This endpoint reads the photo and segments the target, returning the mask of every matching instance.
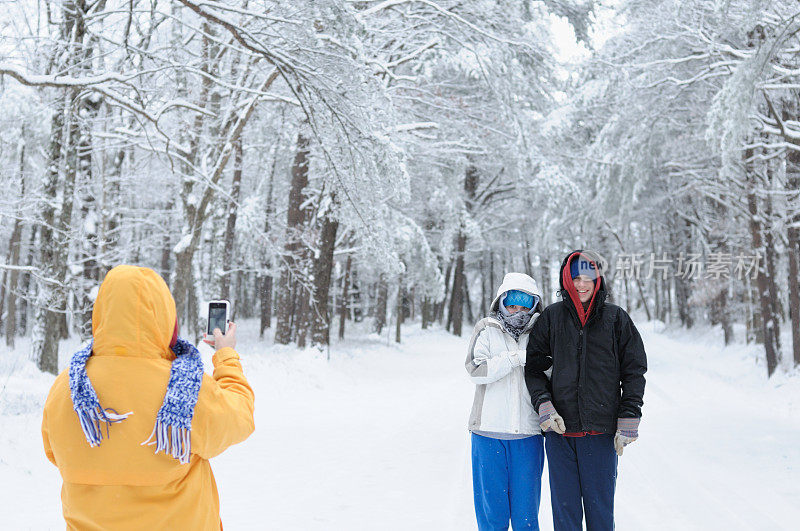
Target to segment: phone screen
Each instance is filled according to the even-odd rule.
[[[227,318],[226,311],[226,305],[219,303],[212,303],[209,305],[208,320],[208,327],[207,334],[212,335],[215,328],[219,328],[224,334],[226,331],[226,322]]]

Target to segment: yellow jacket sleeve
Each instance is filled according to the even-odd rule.
[[[233,348],[224,348],[217,351],[212,358],[214,367],[213,378],[204,374],[199,394],[192,426],[192,453],[206,459],[217,456],[230,446],[243,441],[254,431],[254,392],[244,376],[238,353]]]

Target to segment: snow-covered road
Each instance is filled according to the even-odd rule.
[[[261,344],[247,326],[240,326],[240,346],[247,375],[256,391],[256,432],[248,441],[229,450],[213,462],[222,500],[222,516],[226,529],[325,530],[473,530],[468,438],[465,426],[474,389],[462,366],[467,338],[455,338],[443,332],[406,328],[402,346],[363,333],[333,347],[329,363],[323,354]],[[722,530],[793,529],[800,518],[800,483],[796,480],[800,464],[800,377],[778,375],[768,382],[754,363],[758,348],[739,345],[722,349],[717,335],[708,331],[660,331],[650,323],[640,325],[650,361],[640,441],[631,446],[620,461],[617,501],[618,530],[674,529]],[[58,475],[42,454],[38,430],[41,405],[52,378],[36,373],[29,363],[20,363],[9,378],[10,360],[0,365],[0,385],[7,380],[0,404],[0,499],[13,502],[4,513],[4,529],[61,529]],[[552,529],[546,478],[540,520],[542,529]]]
[[[469,529],[471,518],[466,422],[473,389],[460,365],[465,342],[440,333],[426,334],[416,332],[399,349],[374,336],[334,347],[329,365],[321,354],[291,351],[248,360],[248,373],[257,392],[257,432],[244,444],[220,457],[215,464],[223,506],[223,523],[233,529],[254,529],[267,520],[270,529],[325,530],[354,530]]]

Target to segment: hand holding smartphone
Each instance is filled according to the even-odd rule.
[[[204,342],[218,349],[225,347],[235,347],[235,324],[230,322],[230,302],[226,300],[216,300],[208,302],[208,320],[206,333],[204,333]],[[219,329],[219,333],[214,332]]]

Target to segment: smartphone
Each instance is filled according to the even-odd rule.
[[[227,331],[227,327],[230,316],[230,302],[226,300],[216,300],[208,302],[208,317],[207,334],[212,337],[214,329],[218,328],[225,334]]]

